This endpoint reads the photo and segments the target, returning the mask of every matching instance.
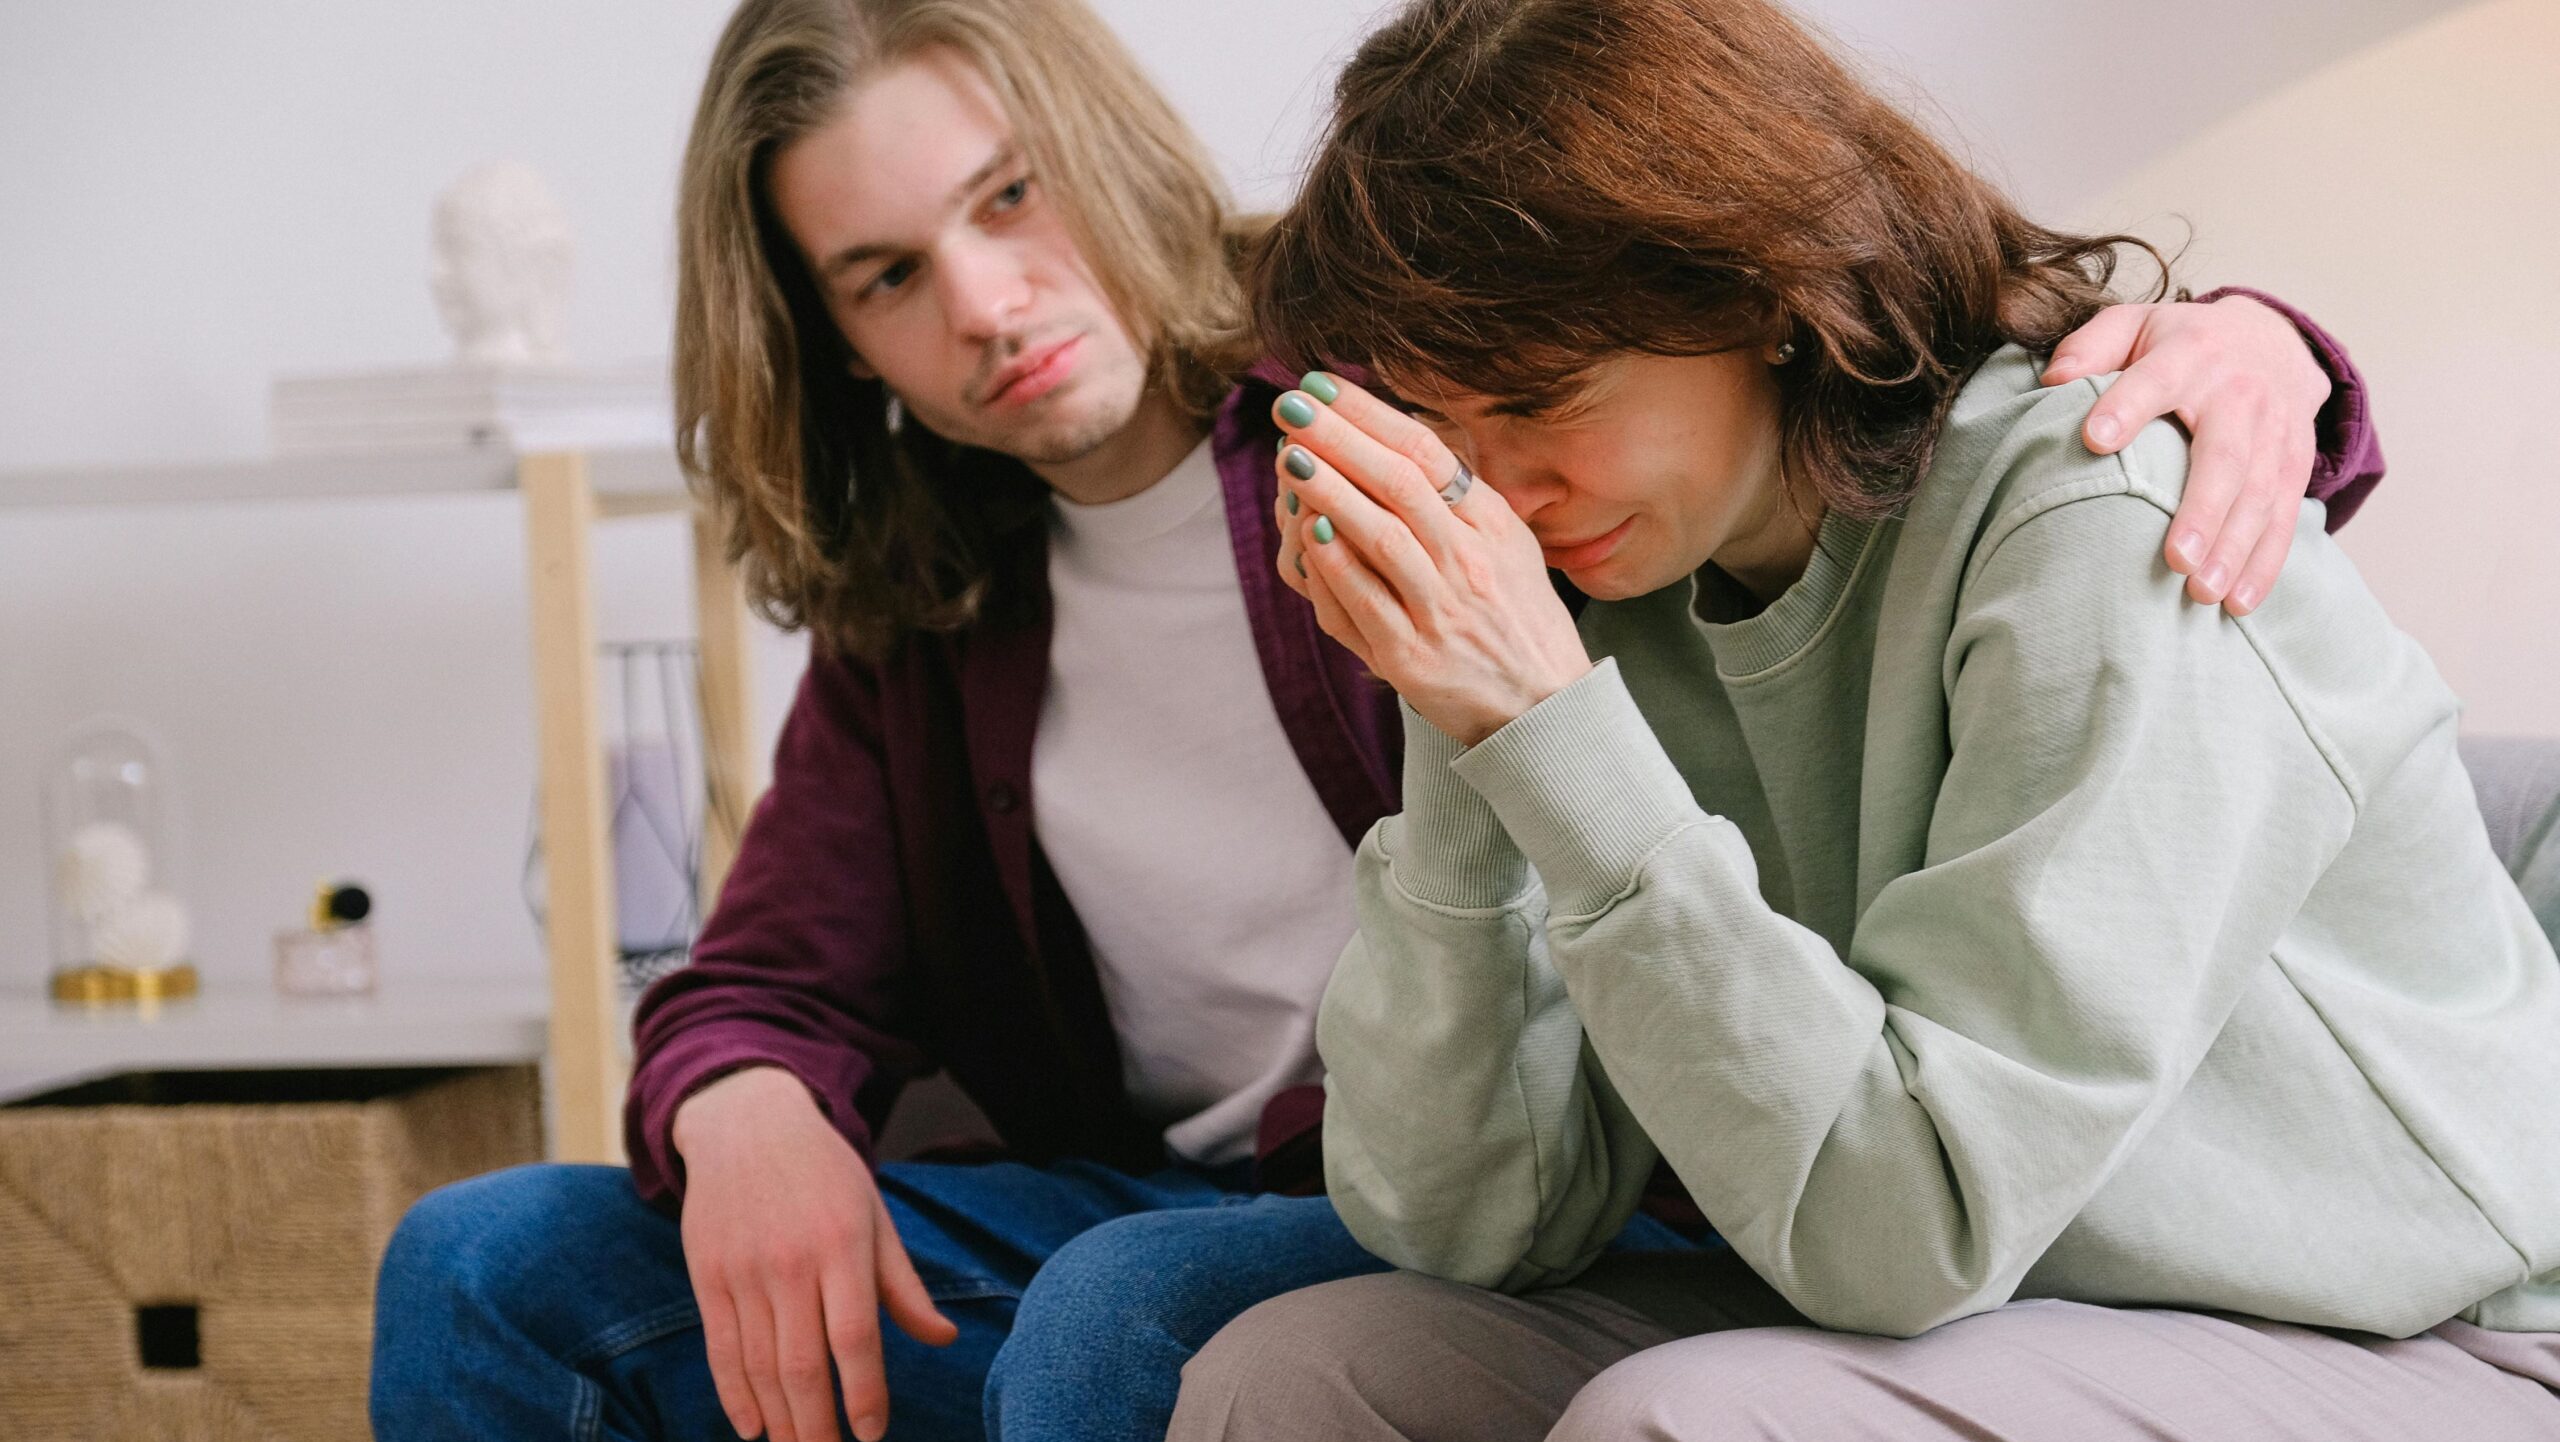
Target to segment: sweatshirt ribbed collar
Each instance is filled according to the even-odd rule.
[[[1696,620],[1715,656],[1719,675],[1728,682],[1746,682],[1804,652],[1823,635],[1848,598],[1854,576],[1882,522],[1874,519],[1849,519],[1835,512],[1826,515],[1817,532],[1816,544],[1803,575],[1759,614],[1730,623]],[[1696,596],[1701,579],[1691,576],[1691,616],[1697,616]]]

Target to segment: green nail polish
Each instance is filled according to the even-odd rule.
[[[1326,404],[1330,405],[1338,401],[1340,392],[1337,379],[1324,371],[1310,371],[1299,381],[1300,388]]]
[[[1313,523],[1312,534],[1316,542],[1320,544],[1330,543],[1334,538],[1334,526],[1328,517],[1319,516]]]
[[[1277,407],[1278,414],[1282,422],[1292,427],[1304,427],[1312,423],[1316,414],[1313,401],[1305,394],[1293,391],[1281,397]]]
[[[1311,452],[1299,446],[1290,446],[1283,453],[1283,465],[1290,474],[1302,480],[1312,479],[1316,473],[1316,462]]]
[[[1307,573],[1304,555],[1303,552],[1294,558],[1297,574],[1302,578],[1306,577]]]
[[[1301,503],[1298,494],[1292,490],[1284,493],[1285,506],[1289,514],[1294,516],[1301,511]]]

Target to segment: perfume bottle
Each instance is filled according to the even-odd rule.
[[[283,931],[276,935],[276,986],[282,994],[297,996],[343,996],[372,994],[379,983],[374,933],[369,923],[373,902],[364,887],[348,881],[324,881],[317,888],[307,927]]]

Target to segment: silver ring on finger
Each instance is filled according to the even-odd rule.
[[[1438,489],[1439,496],[1449,505],[1453,507],[1459,503],[1476,482],[1476,477],[1464,461],[1454,459],[1455,472],[1449,481]]]

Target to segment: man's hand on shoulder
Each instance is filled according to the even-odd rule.
[[[2092,409],[2083,435],[2093,453],[2114,453],[2153,418],[2175,414],[2192,436],[2190,474],[2163,550],[2170,570],[2189,576],[2188,595],[2245,616],[2265,601],[2289,554],[2301,502],[2314,473],[2319,414],[2330,398],[2333,380],[2290,319],[2255,300],[2235,294],[2210,303],[2123,304],[2109,307],[2060,344],[2042,378],[2047,386],[2115,369],[2125,372]]]
[[[883,1307],[906,1333],[932,1346],[953,1341],[957,1329],[936,1311],[909,1260],[865,1162],[827,1121],[800,1080],[776,1067],[753,1067],[721,1077],[684,1100],[674,1118],[671,1138],[687,1169],[680,1233],[718,1396],[740,1438],[768,1436],[776,1442],[833,1442],[837,1435],[830,1361],[857,1438],[877,1442],[887,1427],[889,1400],[882,1366],[878,1318]]]

